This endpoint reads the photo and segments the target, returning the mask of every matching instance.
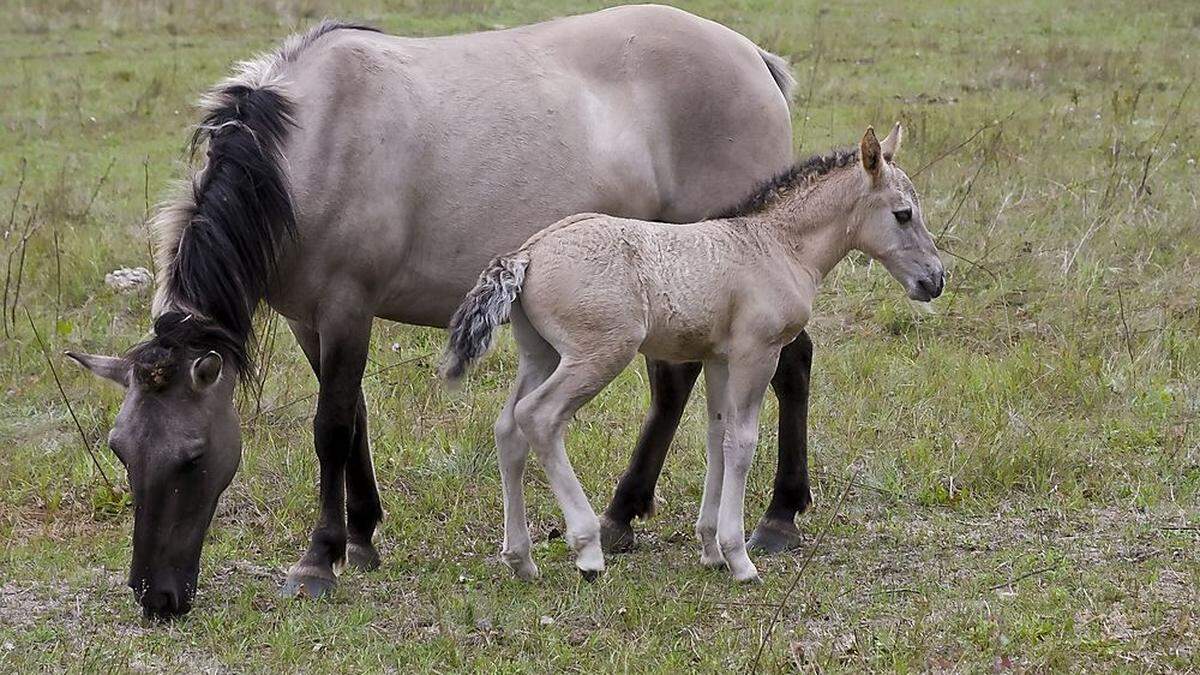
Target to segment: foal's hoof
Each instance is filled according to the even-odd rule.
[[[279,592],[281,597],[290,598],[306,598],[317,599],[331,594],[336,585],[336,579],[330,571],[312,567],[306,567],[291,570],[288,575]]]
[[[351,542],[347,544],[346,556],[347,564],[352,567],[361,571],[372,571],[376,569],[380,566],[381,560],[377,551],[373,545],[369,543],[364,544]]]
[[[600,518],[601,545],[604,553],[618,553],[627,552],[633,549],[635,541],[635,536],[630,523],[621,523],[611,519],[605,515]]]
[[[605,570],[601,569],[580,569],[579,572],[584,580],[590,583],[594,582],[602,576]]]
[[[741,584],[752,585],[759,585],[763,583],[761,578],[757,572],[752,573],[754,574],[749,574],[742,576],[735,576],[736,581]]]
[[[517,565],[510,566],[515,576],[525,582],[533,582],[540,578],[540,570],[534,563],[530,562]]]
[[[526,582],[531,582],[537,580],[540,576],[540,571],[528,553],[502,552],[501,557],[502,561],[510,568],[516,577]]]
[[[776,554],[785,552],[799,547],[801,542],[800,532],[792,522],[763,518],[753,532],[747,544],[748,549],[768,554]]]

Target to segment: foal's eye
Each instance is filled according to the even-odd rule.
[[[911,221],[912,217],[912,208],[906,208],[892,212],[898,223],[907,223]]]

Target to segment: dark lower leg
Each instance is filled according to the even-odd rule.
[[[363,410],[360,389],[371,325],[368,321],[357,325],[347,322],[332,323],[333,330],[329,336],[323,331],[319,341],[319,365],[317,369],[320,385],[317,409],[314,421],[314,439],[320,466],[320,512],[306,553],[289,572],[282,591],[286,595],[320,596],[333,588],[336,581],[334,566],[345,560],[347,543],[346,499],[347,465],[355,445],[357,431],[360,427],[360,414]],[[365,418],[361,428],[365,433]]]
[[[354,438],[345,473],[347,508],[348,563],[362,569],[373,569],[379,566],[379,556],[372,542],[373,533],[383,514],[370,452],[365,401],[360,390],[356,414]]]
[[[634,517],[647,517],[653,513],[655,488],[668,450],[701,367],[699,363],[673,364],[646,359],[647,371],[651,389],[651,406],[638,439],[632,458],[617,487],[613,498],[604,514],[605,548],[611,550],[622,550],[632,544],[632,531],[628,525]]]
[[[349,564],[368,570],[376,568],[379,563],[379,557],[372,543],[373,533],[382,516],[382,509],[371,459],[365,402],[360,386],[358,396],[352,445],[346,468],[347,533],[348,541],[347,557]],[[321,355],[319,334],[308,326],[290,321],[291,329],[318,379],[321,373],[320,363]]]
[[[778,460],[771,501],[762,519],[752,535],[750,546],[770,552],[777,552],[795,546],[799,541],[799,533],[794,524],[795,514],[804,512],[812,502],[807,459],[807,418],[813,345],[806,332],[801,334],[797,339],[782,350],[772,385],[779,401],[779,433]]]

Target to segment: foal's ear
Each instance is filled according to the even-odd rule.
[[[903,131],[901,124],[898,120],[889,134],[881,143],[882,155],[884,160],[888,162],[892,162],[895,155],[898,151],[902,141]]]
[[[865,171],[871,176],[873,184],[876,184],[881,177],[883,159],[881,146],[872,127],[868,127],[860,143],[860,160]]]
[[[191,369],[191,375],[193,387],[196,391],[201,391],[213,385],[220,379],[223,365],[223,359],[217,351],[210,351],[205,355],[196,359],[193,363]]]
[[[71,352],[67,351],[65,355],[98,377],[106,379],[125,387],[127,386],[130,363],[125,358]]]

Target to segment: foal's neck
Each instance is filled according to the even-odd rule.
[[[851,167],[836,169],[810,184],[795,186],[779,196],[762,212],[751,217],[755,225],[782,246],[782,252],[793,264],[804,268],[818,283],[850,251],[853,226],[854,195],[861,187],[857,182],[860,177]]]

